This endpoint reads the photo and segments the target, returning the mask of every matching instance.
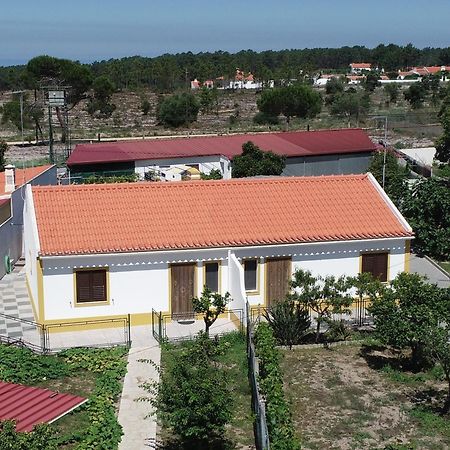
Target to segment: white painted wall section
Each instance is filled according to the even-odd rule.
[[[37,264],[40,262],[37,259],[40,248],[39,241],[38,231],[35,214],[33,198],[30,183],[26,187],[26,194],[24,204],[23,219],[24,245],[25,267],[26,275],[34,306],[35,311],[39,311],[38,302]]]
[[[228,307],[231,309],[242,309],[244,313],[244,322],[246,319],[245,314],[247,297],[246,295],[244,281],[244,270],[241,264],[236,257],[233,252],[229,251],[228,259],[229,271],[228,276],[229,290],[232,300]]]
[[[315,275],[344,275],[353,276],[359,274],[361,253],[375,251],[389,252],[389,265],[388,276],[390,280],[405,269],[406,239],[381,239],[375,240],[238,248],[210,249],[146,253],[61,257],[43,257],[44,278],[45,320],[56,320],[142,313],[150,313],[152,309],[159,311],[168,311],[170,303],[169,292],[169,264],[188,262],[197,262],[197,284],[196,296],[200,295],[203,287],[203,263],[209,261],[220,261],[221,293],[230,292],[234,298],[231,308],[241,309],[243,298],[247,295],[250,305],[265,304],[265,258],[278,257],[292,257],[293,272],[298,268],[311,271]],[[109,305],[75,306],[74,272],[77,268],[90,268],[109,267]],[[256,295],[249,295],[244,290],[243,271],[241,263],[244,258],[257,258],[259,262],[259,289]],[[26,248],[32,250],[32,237],[28,236]]]

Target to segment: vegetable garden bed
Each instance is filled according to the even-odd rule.
[[[80,348],[68,350],[53,356],[36,355],[29,350],[12,346],[0,345],[0,380],[45,388],[56,391],[87,397],[89,401],[50,425],[46,425],[31,433],[21,433],[14,435],[11,431],[0,428],[0,439],[4,441],[9,440],[25,441],[23,448],[37,448],[44,450],[59,449],[100,449],[111,450],[117,448],[123,432],[117,418],[118,402],[122,389],[122,382],[126,372],[126,364],[127,348],[119,347],[111,349],[90,349]]]

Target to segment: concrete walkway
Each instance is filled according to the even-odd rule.
[[[142,383],[152,380],[159,381],[159,374],[151,364],[139,362],[140,359],[147,359],[151,360],[158,365],[160,364],[160,348],[158,343],[151,334],[151,327],[147,326],[140,327],[132,327],[131,331],[132,345],[129,352],[127,373],[125,377],[119,411],[118,419],[123,428],[123,433],[122,440],[119,446],[119,450],[130,450],[149,449],[150,443],[155,441],[156,437],[156,417],[152,416],[144,418],[152,412],[152,408],[148,402],[137,402],[136,399],[140,397],[147,397],[151,395],[140,387]]]
[[[426,258],[411,254],[410,261],[410,271],[427,277],[431,283],[436,283],[440,287],[450,287],[450,279],[443,271],[438,268],[431,262]]]

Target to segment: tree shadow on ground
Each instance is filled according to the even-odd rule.
[[[178,439],[174,438],[167,440],[163,442],[159,442],[154,444],[150,444],[149,447],[159,450],[234,450],[236,447],[234,443],[226,438],[221,438],[217,437],[215,438],[211,438],[207,441],[194,441],[184,442]]]
[[[408,371],[410,367],[410,358],[405,356],[401,351],[392,350],[385,346],[379,345],[371,345],[363,344],[360,350],[360,356],[365,359],[368,365],[371,369],[379,371],[388,366],[389,366],[393,369],[401,371]]]
[[[416,390],[410,397],[410,400],[416,408],[419,407],[433,413],[442,415],[444,413],[443,408],[443,401],[446,397],[446,390],[433,387],[428,387],[425,389]]]

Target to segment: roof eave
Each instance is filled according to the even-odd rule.
[[[61,254],[40,252],[38,256],[42,259],[77,257],[94,257],[110,255],[126,255],[145,254],[174,253],[190,251],[206,251],[229,250],[238,250],[259,247],[269,248],[278,247],[316,245],[343,243],[370,242],[375,242],[389,240],[409,240],[414,238],[414,232],[405,232],[405,235],[387,236],[358,239],[303,241],[284,242],[276,244],[268,244],[246,245],[234,246],[230,245],[226,246],[196,247],[158,249],[150,250],[151,249],[133,251],[125,250],[122,251],[118,250],[107,252],[103,251],[84,253],[74,251],[70,253],[59,253]]]

